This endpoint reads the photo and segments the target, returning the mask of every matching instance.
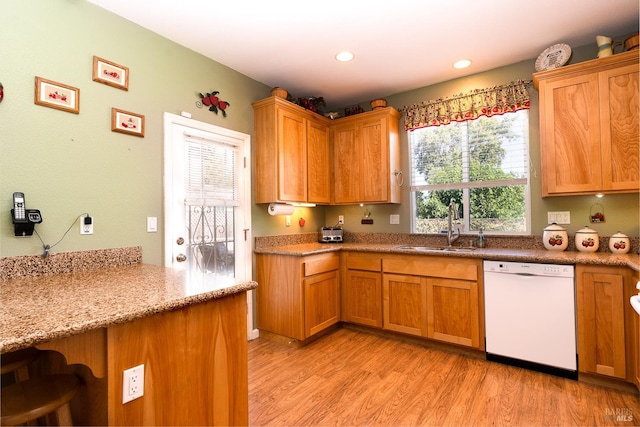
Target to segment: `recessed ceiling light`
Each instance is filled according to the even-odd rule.
[[[335,58],[339,61],[342,62],[346,62],[351,61],[354,57],[353,53],[347,51],[343,51],[343,52],[338,53]]]
[[[462,59],[453,64],[453,67],[459,69],[465,68],[471,65],[471,61],[467,59]]]

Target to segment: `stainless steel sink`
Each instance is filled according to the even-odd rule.
[[[476,250],[476,247],[446,247],[441,250],[445,251],[464,252],[471,252]]]
[[[446,247],[424,246],[402,245],[394,247],[397,249],[409,250],[422,251],[441,251],[462,252],[470,252],[475,250],[475,247]]]

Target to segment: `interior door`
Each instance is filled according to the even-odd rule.
[[[165,209],[165,266],[186,271],[189,285],[195,288],[204,282],[222,287],[252,279],[251,259],[250,168],[250,139],[249,135],[175,115],[165,113],[164,187]],[[256,337],[256,332],[253,328],[252,293],[248,292],[248,332],[250,338]]]

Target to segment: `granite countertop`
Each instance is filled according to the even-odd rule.
[[[223,284],[219,278],[195,280],[192,276],[188,282],[184,272],[154,265],[135,264],[122,266],[99,268],[90,270],[5,280],[0,281],[0,299],[2,306],[0,313],[0,354],[96,329],[211,300],[228,296],[256,288],[258,283],[252,282]]]
[[[312,243],[297,244],[257,248],[254,253],[265,254],[272,254],[296,256],[303,256],[338,251],[349,251],[372,252],[395,254],[408,254],[430,256],[440,256],[478,258],[490,260],[566,264],[584,264],[618,266],[628,267],[640,272],[640,256],[636,254],[613,254],[604,252],[586,253],[575,251],[549,251],[545,249],[486,248],[478,248],[472,251],[457,252],[449,251],[419,251],[412,249],[401,249],[397,247],[402,243],[394,244],[368,243],[346,243],[334,244]]]

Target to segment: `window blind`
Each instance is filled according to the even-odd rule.
[[[236,146],[189,135],[185,135],[185,157],[187,164],[185,170],[185,204],[189,205],[210,206],[239,206],[239,177],[235,170],[240,170],[238,163],[241,157]]]

